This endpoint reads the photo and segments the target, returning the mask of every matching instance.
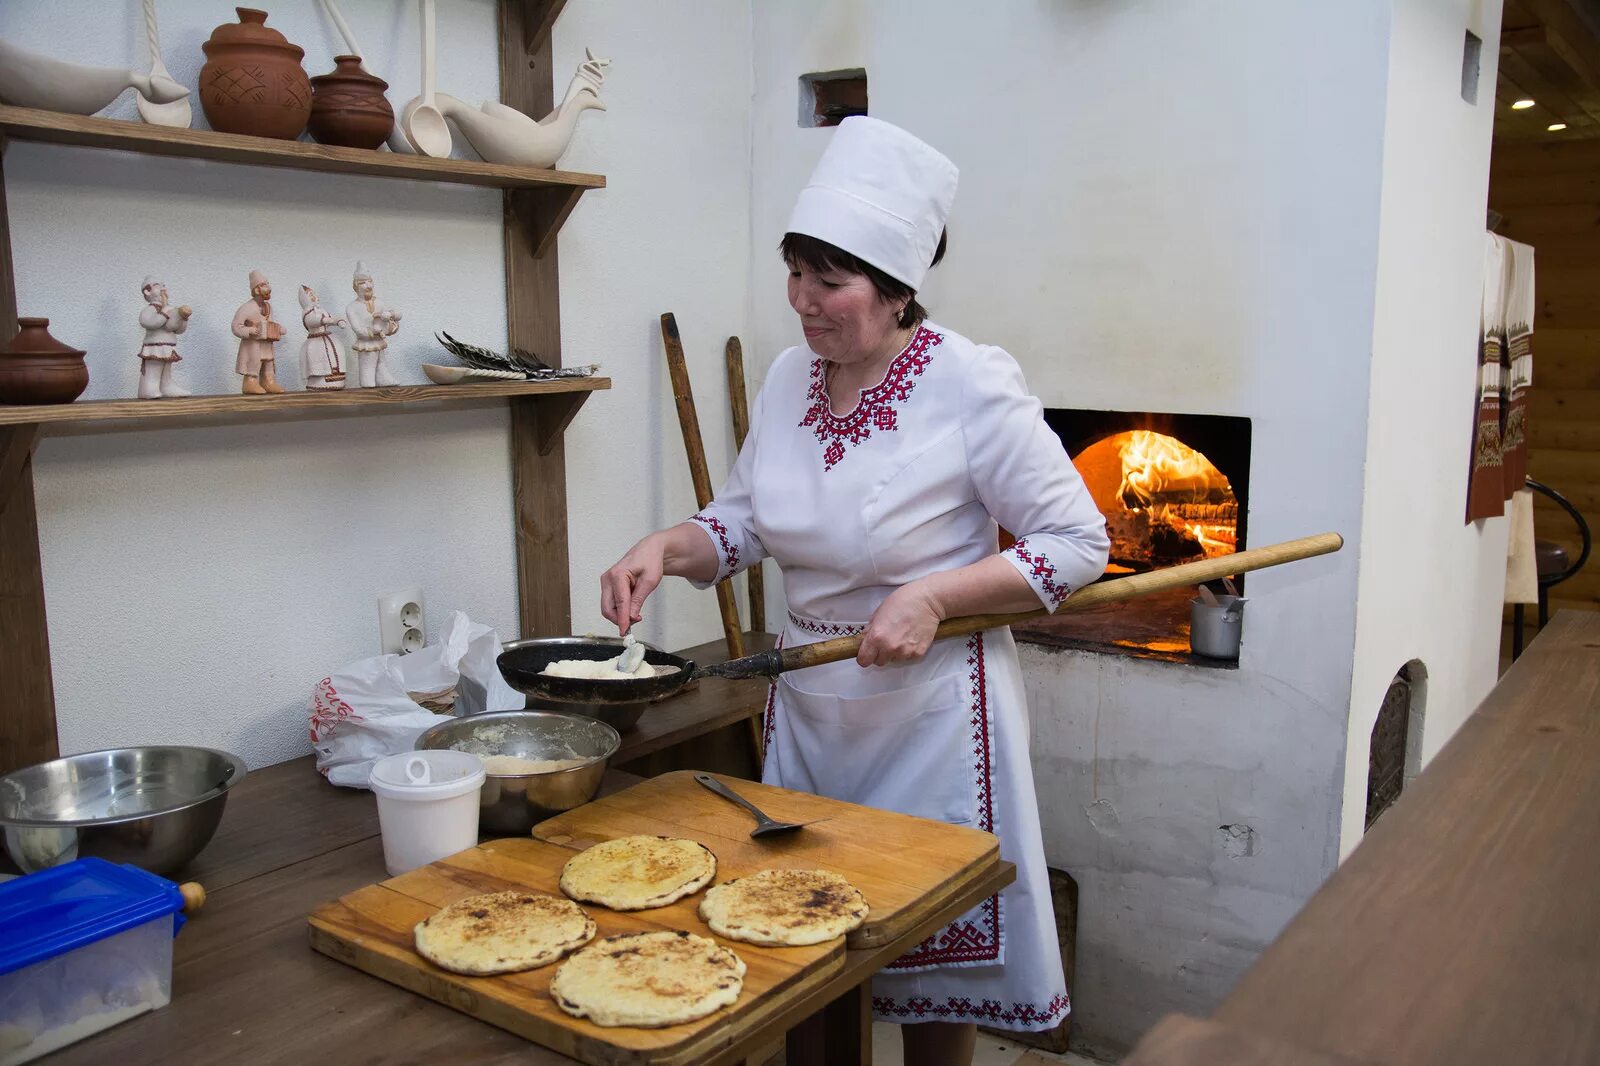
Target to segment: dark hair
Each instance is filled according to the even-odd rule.
[[[791,270],[803,265],[816,272],[838,270],[866,276],[882,299],[890,303],[907,301],[897,323],[902,328],[918,325],[927,318],[927,311],[916,299],[912,288],[852,254],[817,238],[789,231],[780,242],[780,254]],[[945,255],[948,235],[942,231],[931,265],[937,265]]]

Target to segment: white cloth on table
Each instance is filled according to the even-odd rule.
[[[791,615],[782,637],[785,647],[859,631],[889,592],[919,577],[977,562],[997,552],[997,520],[1021,539],[1003,554],[1052,611],[1074,589],[1099,578],[1107,559],[1104,521],[1011,356],[928,323],[848,414],[833,415],[824,385],[822,361],[806,348],[789,349],[777,359],[754,405],[750,433],[725,487],[694,519],[718,550],[718,581],[770,555],[780,565]],[[920,663],[864,670],[850,660],[784,675],[768,694],[766,783],[992,831],[1000,837],[1002,858],[1018,865],[1017,882],[944,928],[874,979],[874,1014],[890,1021],[971,1021],[1002,1029],[1051,1029],[1069,1012],[1029,759],[1027,711],[1022,675],[1009,631],[1003,629],[937,642]]]

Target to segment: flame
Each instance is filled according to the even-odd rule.
[[[1206,558],[1230,554],[1236,550],[1235,521],[1204,522],[1181,512],[1185,509],[1196,511],[1234,497],[1228,479],[1202,454],[1170,436],[1146,430],[1127,432],[1121,445],[1122,479],[1117,493],[1129,511],[1145,511],[1152,523],[1165,523],[1178,532],[1185,533],[1200,545]]]

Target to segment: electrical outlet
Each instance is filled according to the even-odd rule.
[[[423,592],[419,587],[378,597],[381,651],[386,654],[407,654],[421,649],[425,643],[425,620]]]

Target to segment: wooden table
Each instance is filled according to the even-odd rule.
[[[1169,1017],[1138,1046],[1124,1066],[1173,1066],[1220,1061],[1308,1066],[1325,1063],[1437,1064],[1600,1063],[1600,631],[1600,613],[1562,612],[1535,641],[1443,750],[1241,980],[1209,1022]]]
[[[209,846],[182,876],[205,884],[209,901],[176,939],[172,1004],[41,1059],[52,1064],[152,1064],[427,1061],[544,1066],[573,1061],[317,954],[309,947],[305,917],[318,905],[385,878],[374,799],[368,792],[330,787],[305,758],[254,772],[231,795],[222,824]],[[811,1027],[825,1043],[823,1062],[870,1062],[870,1014],[865,982],[877,969],[1010,880],[1012,867],[1003,863],[994,880],[980,884],[894,942],[874,949],[850,951],[838,975],[774,1017],[769,1025],[717,1060],[727,1063],[782,1040],[785,1031],[821,1011],[822,1024]],[[642,741],[677,743],[722,724],[729,713],[711,681],[700,686],[705,712],[696,723],[682,710]],[[639,780],[612,770],[601,791],[608,794]]]

